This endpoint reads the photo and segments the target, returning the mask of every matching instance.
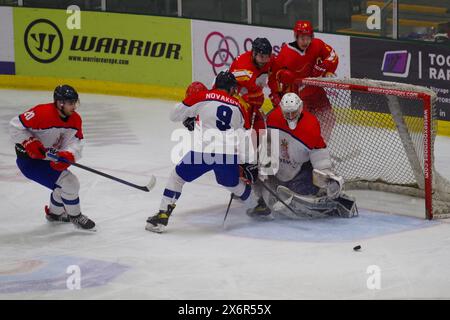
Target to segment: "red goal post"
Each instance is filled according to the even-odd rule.
[[[434,143],[437,125],[435,108],[436,94],[431,89],[407,84],[367,79],[307,78],[298,81],[300,94],[305,89],[318,95],[326,95],[328,103],[318,99],[324,105],[314,106],[311,110],[318,117],[328,145],[336,173],[342,175],[346,180],[346,186],[350,189],[368,189],[405,194],[425,198],[425,215],[427,219],[450,217],[450,182],[440,176],[434,168]],[[346,155],[345,150],[349,150]]]

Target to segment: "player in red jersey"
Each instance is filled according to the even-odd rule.
[[[275,58],[272,52],[272,46],[267,38],[256,38],[252,43],[252,50],[242,54],[235,59],[231,65],[229,71],[233,73],[238,83],[238,93],[248,106],[248,112],[252,127],[256,129],[264,128],[264,124],[260,110],[260,109],[264,102],[264,98],[263,87],[267,85],[267,78]]]
[[[87,217],[81,213],[79,197],[80,184],[76,176],[68,170],[69,163],[62,161],[49,161],[45,155],[50,148],[59,158],[74,162],[80,160],[83,144],[82,120],[79,114],[75,111],[79,103],[78,94],[74,88],[68,85],[60,85],[55,88],[52,103],[38,105],[15,117],[10,122],[10,131],[11,139],[16,143],[17,165],[24,176],[52,190],[49,206],[45,208],[47,220],[53,222],[72,222],[76,227],[86,230],[93,230],[95,223]]]
[[[334,117],[332,116],[331,105],[326,95],[325,90],[319,87],[307,86],[299,89],[296,80],[309,77],[325,77],[334,75],[338,65],[339,60],[337,55],[333,48],[321,40],[315,37],[311,23],[308,21],[299,20],[294,27],[294,31],[295,41],[287,44],[283,45],[273,65],[271,74],[269,80],[269,86],[271,90],[270,97],[274,106],[277,107],[283,94],[287,92],[293,92],[298,94],[303,102],[305,110],[313,113],[318,117],[323,129],[326,141],[331,134],[331,130],[334,125]],[[330,118],[330,114],[332,119],[325,120],[325,118]]]
[[[267,121],[267,128],[272,139],[271,144],[278,143],[278,153],[277,158],[264,156],[264,151],[259,163],[263,167],[270,167],[274,170],[273,174],[268,175],[268,184],[279,193],[280,198],[293,205],[300,215],[308,215],[312,212],[319,211],[320,213],[333,214],[348,217],[354,216],[356,208],[354,199],[343,194],[342,189],[344,180],[333,173],[329,152],[322,136],[319,122],[315,116],[304,109],[301,99],[294,93],[288,93],[283,96],[279,107],[269,114]],[[247,211],[248,216],[260,218],[272,218],[271,210],[290,213],[285,206],[257,184],[254,188],[255,192],[261,196],[256,207]],[[278,131],[278,140],[274,140],[274,135],[270,134],[272,130]],[[265,145],[266,150],[273,149]],[[274,169],[276,163],[278,168]]]

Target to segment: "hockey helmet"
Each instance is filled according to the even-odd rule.
[[[186,90],[185,97],[186,98],[196,94],[200,92],[208,90],[206,86],[201,82],[197,81],[195,81],[190,84]]]
[[[303,102],[297,94],[293,93],[286,93],[282,98],[280,104],[281,109],[284,117],[288,123],[290,129],[295,129],[301,113],[303,110]]]
[[[55,88],[53,97],[55,102],[56,101],[78,101],[79,97],[77,92],[74,88],[69,85],[60,85]]]
[[[252,51],[255,53],[257,53],[269,55],[272,53],[272,46],[268,39],[266,38],[261,38],[257,37],[252,43]]]
[[[214,85],[216,89],[223,89],[228,91],[229,93],[232,89],[237,87],[237,81],[233,73],[232,73],[228,71],[221,71],[216,77],[215,84],[216,85]]]
[[[314,36],[314,33],[312,25],[310,21],[304,20],[298,20],[295,25],[293,29],[295,37],[296,38],[301,35],[308,35],[312,37]]]

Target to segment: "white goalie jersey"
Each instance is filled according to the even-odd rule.
[[[279,107],[269,115],[267,122],[268,130],[278,130],[279,136],[279,167],[276,176],[280,181],[286,182],[292,180],[300,171],[304,163],[310,161],[314,169],[324,170],[325,169],[331,169],[331,165],[330,154],[322,137],[320,131],[320,125],[316,117],[306,111],[303,111],[295,129],[290,129]],[[270,143],[276,143],[274,140]]]

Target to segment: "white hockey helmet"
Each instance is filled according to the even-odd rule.
[[[293,93],[287,93],[282,96],[280,106],[284,117],[288,123],[290,129],[295,129],[301,113],[303,109],[303,102],[297,94]]]

